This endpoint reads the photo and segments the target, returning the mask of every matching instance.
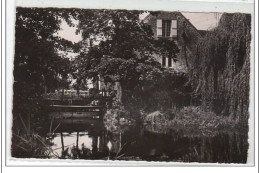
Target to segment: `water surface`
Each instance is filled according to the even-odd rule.
[[[92,119],[82,118],[80,119],[66,119],[54,120],[52,123],[53,129],[55,129],[54,133],[50,134],[46,134],[46,138],[49,142],[54,154],[53,158],[74,159],[101,160],[135,160],[158,161],[196,162],[205,163],[246,163],[248,146],[247,135],[243,133],[231,130],[205,134],[186,132],[178,129],[139,124],[123,124],[103,123],[103,121],[98,119]]]

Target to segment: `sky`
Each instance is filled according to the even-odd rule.
[[[81,34],[76,35],[76,27],[71,27],[65,22],[67,21],[62,21],[61,26],[62,29],[59,31],[58,31],[57,35],[58,35],[63,38],[73,42],[74,43],[75,43],[79,42],[82,38]],[[74,23],[77,24],[76,20]]]
[[[199,30],[209,30],[217,26],[217,24],[221,16],[221,14],[219,13],[181,13]]]

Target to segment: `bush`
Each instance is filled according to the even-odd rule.
[[[169,117],[168,115],[164,113],[159,111],[154,111],[156,112],[153,112],[149,114],[144,118],[144,122],[147,123],[159,125],[160,124],[165,124],[169,121]]]
[[[121,106],[122,107],[114,108],[107,110],[105,114],[103,119],[105,120],[103,121],[112,122],[118,122],[120,121],[129,122],[133,121],[132,117],[130,116],[130,112],[125,109],[125,108]]]
[[[181,109],[177,112],[175,114],[177,115],[168,123],[171,125],[177,124],[179,125],[191,127],[195,127],[201,129],[210,129],[229,128],[234,128],[237,124],[238,126],[238,122],[237,120],[230,117],[221,116],[217,116],[214,112],[208,111],[206,111],[199,107],[189,106],[190,107],[185,107]]]
[[[149,114],[142,115],[144,116],[143,122],[145,123],[145,128],[149,131],[156,133],[166,133],[172,130],[177,131],[185,136],[193,137],[198,136],[213,136],[223,131],[236,130],[241,127],[238,120],[230,117],[222,116],[218,116],[213,112],[203,110],[201,107],[190,106],[184,107],[178,110],[170,109],[164,112],[160,111],[156,111]]]
[[[129,89],[124,91],[124,98],[123,103],[128,110],[129,106],[134,111],[134,107],[138,110],[143,109],[147,112],[150,112],[158,110],[162,110],[163,111],[175,107],[180,107],[189,104],[189,94],[191,90],[189,85],[187,85],[188,81],[188,78],[186,74],[181,72],[177,72],[174,70],[164,69],[164,71],[159,73],[153,74],[152,79],[146,79],[138,83],[133,89]]]

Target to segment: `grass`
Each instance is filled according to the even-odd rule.
[[[51,158],[55,156],[55,154],[50,147],[47,142],[45,138],[42,137],[37,134],[33,133],[29,134],[13,134],[13,141],[17,141],[12,143],[12,155],[13,157],[22,158]]]
[[[15,119],[14,118],[14,122],[12,132],[12,142],[11,151],[12,157],[21,158],[54,158],[59,156],[51,149],[51,146],[47,140],[36,132],[35,132],[30,129],[31,125],[30,121],[27,125],[23,119],[23,118],[20,117]],[[54,133],[51,131],[52,127],[50,127],[50,133]],[[54,130],[58,128],[54,127]]]

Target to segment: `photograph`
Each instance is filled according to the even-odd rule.
[[[254,112],[249,110],[251,102],[249,93],[254,89],[250,85],[252,54],[252,13],[231,12],[195,12],[117,9],[93,8],[23,7],[17,6],[15,10],[13,75],[12,88],[12,109],[10,149],[11,159],[31,159],[71,161],[79,160],[100,161],[124,161],[174,163],[218,163],[247,165],[249,157],[248,153],[250,146],[248,130],[255,124],[249,124],[249,118],[254,118]]]

